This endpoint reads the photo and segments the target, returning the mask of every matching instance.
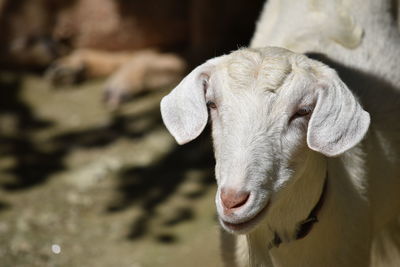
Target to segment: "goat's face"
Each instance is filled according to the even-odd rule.
[[[369,125],[369,114],[363,110],[349,90],[333,71],[321,63],[309,59],[304,56],[279,48],[266,48],[254,50],[240,50],[229,55],[213,59],[198,67],[183,80],[161,103],[163,119],[168,129],[181,145],[197,137],[204,128],[209,117],[211,117],[216,161],[216,176],[218,184],[216,203],[221,223],[228,231],[242,233],[249,231],[259,222],[264,215],[268,217],[268,210],[283,188],[303,175],[312,157],[317,153],[329,156],[336,156],[356,145],[364,137]]]

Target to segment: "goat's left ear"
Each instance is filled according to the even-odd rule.
[[[308,126],[307,139],[307,143],[310,148],[327,156],[337,156],[358,144],[366,134],[370,124],[370,115],[361,106],[353,94],[333,70],[329,70],[329,81],[324,85],[317,89],[318,96],[316,104]]]

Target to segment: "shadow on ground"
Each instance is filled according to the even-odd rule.
[[[6,190],[12,190],[23,189],[44,182],[48,176],[55,172],[63,169],[63,165],[61,159],[63,152],[59,150],[53,151],[46,151],[38,146],[32,141],[30,136],[34,131],[51,126],[51,122],[40,119],[36,117],[31,107],[24,102],[20,97],[22,87],[21,82],[21,74],[11,74],[9,73],[0,75],[0,157],[11,157],[14,162],[13,166],[9,168],[5,168],[5,172],[14,176],[15,180],[1,183]]]
[[[11,179],[0,179],[0,185],[6,190],[18,190],[27,189],[33,186],[39,185],[48,180],[51,175],[66,170],[63,160],[72,149],[81,148],[103,147],[112,143],[121,137],[125,137],[134,139],[142,137],[161,123],[158,109],[154,109],[141,114],[137,114],[129,116],[116,114],[108,124],[79,130],[68,130],[38,143],[33,136],[38,130],[52,127],[54,122],[41,119],[35,115],[35,110],[21,98],[22,85],[21,80],[22,74],[0,74],[0,157],[6,158],[12,161],[12,166],[0,167],[3,173],[10,175]],[[136,122],[140,122],[146,119],[146,124],[141,123],[141,128],[133,127]]]
[[[129,116],[116,114],[108,125],[91,128],[80,131],[68,131],[60,135],[55,136],[52,141],[60,147],[81,147],[86,148],[107,146],[118,139],[124,137],[135,139],[145,137],[146,133],[150,132],[160,125],[161,125],[161,119],[158,115],[159,111],[158,108],[143,113]],[[135,127],[135,123],[139,123],[145,119],[146,124],[139,127]]]
[[[132,229],[128,238],[133,240],[142,237],[148,233],[149,222],[154,218],[158,216],[157,212],[157,208],[175,194],[187,178],[187,173],[191,171],[198,171],[203,174],[195,181],[197,185],[195,189],[188,192],[181,193],[184,200],[185,204],[175,210],[169,218],[162,219],[162,225],[167,228],[189,220],[194,219],[195,215],[190,205],[195,199],[199,198],[205,194],[210,186],[215,183],[214,179],[213,168],[215,164],[212,152],[212,147],[209,141],[209,133],[207,132],[198,139],[184,146],[175,146],[173,150],[163,157],[157,162],[147,167],[139,167],[129,168],[123,171],[119,177],[119,184],[118,189],[121,194],[121,199],[108,208],[108,212],[117,212],[126,209],[132,205],[140,206],[143,212],[135,220],[132,225]],[[158,241],[164,243],[170,243],[175,241],[174,235],[163,234],[157,237]]]

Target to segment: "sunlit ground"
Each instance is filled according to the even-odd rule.
[[[101,81],[88,82],[76,87],[56,89],[37,76],[24,74],[0,73],[0,266],[129,266],[133,267],[160,266],[220,266],[218,234],[218,224],[215,217],[214,199],[215,189],[212,154],[208,133],[194,143],[179,148],[160,121],[159,100],[167,92],[162,90],[137,97],[118,112],[110,113],[101,103]]]

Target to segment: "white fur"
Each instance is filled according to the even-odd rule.
[[[400,36],[389,12],[391,1],[373,1],[271,0],[266,4],[251,45],[253,49],[243,49],[207,62],[197,68],[162,101],[161,110],[165,124],[179,143],[185,143],[197,137],[205,126],[209,116],[212,120],[218,191],[216,197],[216,205],[221,224],[229,233],[242,234],[236,241],[237,252],[234,261],[240,266],[305,266],[309,267],[332,266],[381,266],[399,266],[392,255],[399,255],[393,236],[400,232],[396,222],[400,209],[400,87]],[[331,67],[297,53],[320,52],[341,64],[382,82],[366,83],[362,80],[346,85]],[[304,239],[294,240],[300,222],[306,219],[321,196],[325,179],[327,179],[327,189],[322,209],[318,213],[319,221]],[[225,212],[220,199],[221,188],[251,192],[247,203],[229,213]],[[313,108],[310,116],[293,116],[302,107]],[[283,243],[277,248],[268,249],[275,235],[279,236]],[[250,221],[249,225],[232,229],[229,225]],[[215,102],[217,108],[206,110],[207,101]],[[392,254],[385,256],[385,249],[390,245]],[[288,50],[266,45],[273,45],[292,49],[295,53]]]

